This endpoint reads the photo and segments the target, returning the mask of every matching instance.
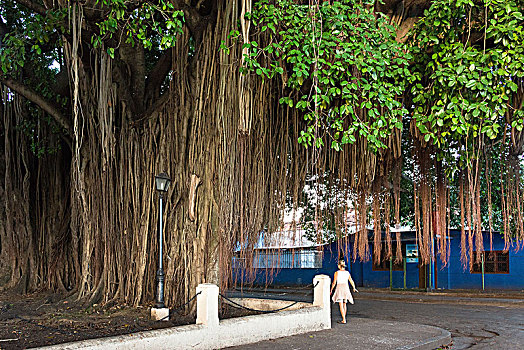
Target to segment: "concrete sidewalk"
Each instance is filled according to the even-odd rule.
[[[273,350],[284,349],[289,350],[324,349],[328,348],[339,349],[425,349],[432,350],[451,343],[451,333],[444,329],[432,326],[402,322],[353,317],[351,315],[351,307],[349,307],[348,324],[340,324],[336,322],[341,319],[337,305],[332,305],[332,329],[323,331],[309,333],[252,344],[247,346],[233,347],[228,349],[268,349]],[[381,300],[411,303],[454,304],[497,306],[504,306],[514,308],[524,308],[524,293],[520,291],[492,291],[488,292],[464,291],[429,292],[407,291],[392,291],[384,289],[359,288],[359,293],[353,294],[356,304],[359,300]],[[236,297],[247,296],[290,300],[310,301],[312,293],[310,289],[304,288],[244,288],[242,294],[238,291],[229,292]]]
[[[347,324],[339,324],[340,317],[337,304],[332,306],[332,329],[271,340],[242,346],[227,348],[237,350],[252,349],[261,350],[266,349],[270,350],[287,349],[299,350],[342,349],[366,350],[375,349],[403,349],[432,350],[451,343],[451,334],[446,330],[437,327],[400,322],[387,321],[353,317],[349,315]]]

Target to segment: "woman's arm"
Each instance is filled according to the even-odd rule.
[[[353,288],[354,293],[355,292],[359,292],[358,291],[355,286],[355,284],[350,274],[349,273],[349,277],[348,278],[350,283]]]
[[[335,272],[331,287],[330,293],[332,293],[336,283],[337,278],[337,274],[338,272],[339,271]]]

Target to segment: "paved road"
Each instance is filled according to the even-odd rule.
[[[417,302],[401,300],[397,301],[363,300],[358,300],[349,310],[351,315],[362,318],[399,321],[436,326],[452,332],[453,350],[466,349],[524,349],[524,308],[515,306],[494,306],[468,305],[443,302],[437,303]]]
[[[348,308],[350,316],[349,323],[353,317],[355,323],[367,320],[399,321],[415,324],[436,326],[452,332],[453,350],[470,349],[524,349],[524,300],[497,298],[472,298],[461,296],[438,296],[422,293],[404,295],[391,293],[376,293],[364,292],[355,296],[355,304]],[[294,348],[290,339],[272,340],[270,348],[274,350]],[[291,293],[270,293],[280,299],[303,300],[311,299],[302,292],[295,296]],[[340,319],[338,308],[332,308],[332,319],[334,323]],[[300,348],[316,348],[309,345]],[[298,343],[300,336],[295,336]],[[266,344],[259,349],[267,348]]]

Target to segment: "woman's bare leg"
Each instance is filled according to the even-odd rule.
[[[345,320],[345,314],[344,309],[345,305],[343,301],[339,303],[340,312],[342,317],[342,321],[344,324]]]
[[[346,323],[346,316],[347,310],[347,306],[346,302],[341,303],[343,306],[342,322],[345,323]]]

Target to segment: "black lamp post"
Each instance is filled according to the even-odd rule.
[[[168,175],[164,173],[155,176],[155,182],[156,188],[160,195],[160,208],[158,240],[159,240],[159,267],[157,271],[157,291],[156,308],[165,308],[164,299],[164,282],[163,259],[163,196],[168,190],[171,181]]]

